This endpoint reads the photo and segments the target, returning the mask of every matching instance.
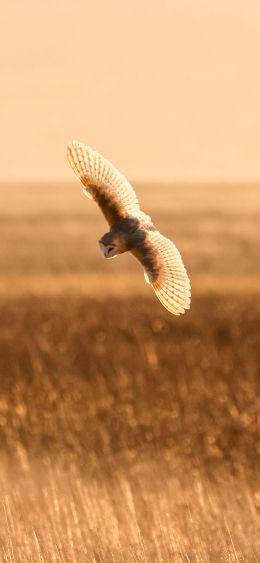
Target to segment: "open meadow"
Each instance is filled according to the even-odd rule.
[[[259,430],[260,330],[260,186],[136,186],[141,203],[162,233],[172,239],[182,254],[193,288],[191,310],[181,317],[174,317],[164,310],[144,280],[141,266],[129,255],[106,262],[100,254],[97,241],[108,228],[98,208],[83,196],[80,185],[75,182],[70,186],[1,186],[0,191],[1,207],[0,288],[0,562],[100,563],[125,562],[247,563],[260,561],[260,434]]]

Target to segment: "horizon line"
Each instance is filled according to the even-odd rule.
[[[200,185],[204,186],[209,185],[213,186],[222,185],[232,186],[236,185],[245,186],[245,185],[256,186],[260,186],[260,178],[217,178],[168,178],[170,179],[162,178],[153,179],[137,178],[131,178],[130,176],[129,182],[134,185],[135,184],[146,186],[147,185],[156,185],[160,184],[164,186],[176,185],[189,186],[196,186]],[[0,178],[0,189],[6,187],[17,187],[18,185],[31,187],[39,185],[44,185],[51,186],[52,184],[57,185],[66,185],[67,187],[73,184],[73,177],[70,179],[60,177],[48,178],[47,177],[42,179],[36,178],[21,178],[20,180],[15,178],[12,179],[8,178]]]

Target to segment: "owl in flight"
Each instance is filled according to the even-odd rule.
[[[128,251],[140,261],[144,269],[144,276],[147,283],[151,285],[162,305],[169,311],[175,315],[179,315],[190,308],[190,302],[191,288],[189,279],[180,254],[174,244],[162,235],[151,222],[151,218],[141,211],[137,197],[134,190],[127,180],[112,164],[96,151],[78,141],[73,141],[68,144],[67,153],[69,162],[74,172],[84,186],[83,191],[87,197],[94,200],[98,204],[110,227],[109,231],[100,238],[99,242],[100,250],[105,258],[111,258]]]

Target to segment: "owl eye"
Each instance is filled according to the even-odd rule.
[[[113,249],[113,247],[108,247],[108,252],[110,253]]]

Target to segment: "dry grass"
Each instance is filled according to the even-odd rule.
[[[258,387],[260,362],[259,341],[260,310],[257,299],[259,274],[256,258],[259,241],[259,218],[247,192],[232,187],[235,209],[229,204],[223,212],[224,188],[210,193],[201,188],[167,191],[167,200],[177,207],[172,215],[143,189],[142,196],[156,212],[156,222],[179,246],[196,281],[191,312],[178,320],[168,314],[150,294],[138,265],[127,258],[110,263],[114,273],[107,277],[108,266],[95,252],[95,240],[106,226],[84,199],[76,204],[69,188],[63,189],[59,207],[60,191],[20,190],[11,187],[3,199],[2,239],[7,241],[0,258],[3,277],[0,304],[0,460],[0,560],[6,562],[44,561],[49,562],[147,562],[256,562],[260,560],[259,524],[260,492]],[[232,280],[237,281],[239,289],[232,292]],[[258,197],[258,189],[252,188],[253,197]],[[102,277],[109,282],[96,284]],[[253,279],[255,292],[249,291]]]

